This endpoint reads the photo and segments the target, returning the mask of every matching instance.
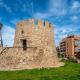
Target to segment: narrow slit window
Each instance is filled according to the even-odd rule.
[[[45,27],[45,20],[43,24]]]
[[[28,40],[24,39],[22,41],[23,50],[26,50],[27,48],[27,41]]]

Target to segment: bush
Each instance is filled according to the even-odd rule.
[[[72,58],[70,59],[68,59],[68,61],[77,63],[77,60]]]

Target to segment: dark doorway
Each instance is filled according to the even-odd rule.
[[[23,50],[26,50],[27,48],[27,43],[26,39],[24,39],[22,40]]]

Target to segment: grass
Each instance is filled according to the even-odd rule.
[[[0,71],[0,80],[80,80],[80,64],[71,62],[66,61],[68,62],[65,62],[65,66],[57,68],[46,69],[42,69],[38,70],[39,69],[28,70],[14,71]]]

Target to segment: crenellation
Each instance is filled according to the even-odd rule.
[[[29,19],[24,21],[28,21],[30,23],[34,22],[34,19]]]
[[[52,29],[52,25],[47,21],[45,21],[34,19],[30,19],[26,21],[26,20],[23,21],[18,23],[17,26],[19,26],[19,27],[27,25],[28,28],[33,29],[33,28],[36,29],[36,28],[39,29]]]
[[[47,21],[45,21],[45,26],[48,27],[49,26],[49,22]]]
[[[43,26],[43,21],[39,20],[38,21],[38,28],[42,28]]]

